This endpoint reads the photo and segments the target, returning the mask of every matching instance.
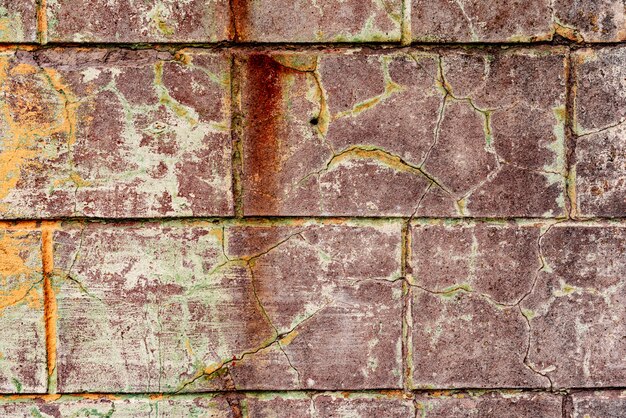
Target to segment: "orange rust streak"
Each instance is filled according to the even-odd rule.
[[[62,396],[66,396],[74,398],[92,400],[119,400],[124,398],[118,394],[108,393],[65,393],[63,394],[4,394],[0,395],[0,401],[36,400],[40,400],[46,402],[53,402],[59,400]],[[150,399],[164,399],[168,394],[150,394],[146,397]]]
[[[249,0],[230,0],[231,17],[230,32],[230,38],[235,41],[245,41],[247,37],[245,31],[247,24],[249,13]]]
[[[47,43],[47,32],[48,28],[47,13],[47,0],[39,0],[38,4],[37,15],[37,23],[38,41],[43,44]]]
[[[44,224],[42,227],[42,260],[44,280],[44,312],[46,335],[47,363],[47,368],[49,379],[48,389],[50,390],[51,383],[50,379],[54,374],[56,367],[57,345],[57,326],[58,310],[56,296],[55,292],[53,288],[52,277],[54,267],[53,252],[53,237],[54,225]]]
[[[276,187],[276,178],[279,162],[279,132],[284,124],[282,100],[282,87],[284,74],[287,69],[268,55],[260,54],[253,54],[248,59],[247,68],[249,88],[246,93],[246,106],[248,110],[248,119],[246,148],[248,147],[247,157],[244,162],[246,175],[254,184],[256,192],[264,197],[258,204],[260,211],[267,213],[275,212],[277,201],[275,197]]]
[[[0,229],[7,230],[20,230],[31,231],[40,229],[40,222],[32,220],[23,221],[22,220],[18,221],[0,221]]]

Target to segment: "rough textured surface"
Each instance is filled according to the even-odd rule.
[[[576,199],[579,216],[587,217],[600,216],[618,217],[626,214],[626,48],[620,47],[597,50],[585,49],[577,51],[574,57],[575,73],[575,116],[574,123],[576,138],[574,177],[576,181]]]
[[[539,275],[533,291],[521,305],[531,329],[527,362],[535,369],[549,378],[555,387],[621,387],[626,385],[626,368],[624,362],[626,355],[626,309],[626,283],[623,278],[626,267],[626,231],[623,227],[573,226],[556,226],[546,233],[542,241],[544,266]]]
[[[25,398],[18,400],[0,400],[0,413],[7,418],[22,418],[29,417],[46,418],[69,417],[96,417],[119,418],[137,417],[142,418],[157,417],[161,418],[190,417],[200,417],[233,418],[241,415],[236,414],[237,408],[229,405],[227,398],[209,395],[202,398],[181,397],[169,398],[160,396],[137,398],[125,398],[118,396],[111,395],[102,397],[84,396],[71,396],[40,398]]]
[[[58,379],[61,392],[194,391],[205,389],[349,389],[401,387],[401,283],[393,281],[399,277],[400,224],[380,227],[337,224],[303,224],[299,226],[200,227],[183,225],[102,227],[95,225],[55,233],[55,280],[59,289],[59,338]],[[361,249],[347,245],[357,239],[364,243]]]
[[[626,353],[626,0],[0,0],[0,418],[120,417],[345,418],[410,417],[625,418]]]
[[[345,54],[250,55],[243,60],[244,168],[244,214],[249,215],[437,216],[559,216],[565,211],[565,189],[563,120],[564,112],[564,56],[558,50],[518,50],[468,53],[454,50],[439,54],[417,50],[400,53],[370,53],[358,51]],[[526,125],[529,114],[535,120],[530,130]]]
[[[620,387],[625,381],[623,358],[626,354],[624,301],[626,294],[620,276],[626,267],[623,255],[626,245],[626,236],[622,227],[556,225],[540,228],[533,225],[467,225],[415,224],[412,236],[411,277],[414,288],[413,315],[415,365],[414,384],[419,387]]]
[[[318,418],[335,417],[374,417],[383,415],[391,418],[412,416],[414,408],[411,397],[395,393],[384,395],[373,393],[364,393],[352,395],[333,393],[315,395],[297,394],[258,394],[253,393],[223,396],[219,395],[189,396],[171,396],[135,397],[108,396],[100,398],[89,396],[70,396],[43,398],[34,397],[17,400],[0,399],[0,413],[7,418],[38,417],[44,418],[104,416],[109,418],[146,417],[172,418],[181,417],[197,417],[234,418],[244,416],[253,418],[260,417]]]
[[[540,393],[519,393],[512,391],[500,393],[494,392],[482,394],[450,393],[430,396],[418,395],[415,400],[417,417],[432,418],[498,418],[502,417],[531,418],[539,417],[546,418],[562,418],[562,400],[560,396]]]
[[[0,56],[0,86],[2,90],[0,124],[0,217],[15,218],[79,216],[118,217],[205,216],[232,214],[231,171],[229,60],[224,56],[197,50],[183,51],[174,56],[154,51],[92,50],[75,51],[68,62],[66,49],[52,49],[35,53],[9,52]]]
[[[399,41],[401,34],[402,0],[298,0],[287,2],[280,0],[234,0],[233,4],[236,15],[236,30],[234,34],[235,40],[265,42],[350,42]]]
[[[37,4],[36,0],[0,0],[0,42],[6,42],[10,43],[15,42],[36,42],[37,32]]]
[[[496,0],[487,2],[475,0],[413,0],[411,21],[413,40],[418,41],[453,42],[530,42],[548,39],[552,36],[551,0],[513,1]]]
[[[565,35],[575,40],[589,42],[622,41],[626,40],[626,3],[622,0],[554,0],[552,4],[554,12],[553,19],[557,28]]]
[[[48,40],[59,42],[96,42],[119,43],[142,42],[214,42],[228,39],[230,20],[230,9],[228,0],[154,0],[148,1],[118,0],[95,1],[91,0],[48,0],[47,14]]]
[[[0,393],[46,393],[46,355],[43,300],[43,281],[39,232],[34,231],[20,230],[1,230],[0,235],[0,327],[2,334],[0,341]]]
[[[533,226],[466,224],[418,224],[413,226],[411,252],[411,282],[414,287],[413,316],[415,365],[414,385],[421,388],[494,387],[547,387],[549,381],[534,371],[527,362],[526,355],[528,348],[528,323],[518,305],[531,291],[536,275],[542,264],[539,255],[538,241],[541,231]]]
[[[581,392],[572,394],[572,404],[571,418],[619,418],[624,416],[626,409],[626,391],[611,391]]]
[[[274,417],[287,416],[295,418],[349,417],[370,417],[383,416],[393,418],[405,417],[414,415],[414,409],[412,401],[409,396],[398,393],[389,393],[382,395],[364,393],[350,394],[327,393],[310,396],[302,395],[266,395],[258,397],[250,397],[246,400],[249,417]]]
[[[501,42],[524,43],[551,40],[558,36],[577,42],[592,42],[623,41],[626,37],[626,4],[621,0],[552,0],[512,1],[496,0],[487,2],[475,0],[412,0],[412,13],[411,18],[412,40],[420,42],[466,42],[470,43],[491,42]]]

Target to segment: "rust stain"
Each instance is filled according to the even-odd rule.
[[[31,269],[25,264],[25,261],[20,254],[21,250],[21,240],[17,239],[14,234],[5,234],[0,239],[0,275],[4,277],[11,275],[20,275],[29,273]]]
[[[58,309],[55,291],[52,278],[54,268],[53,249],[53,234],[58,225],[55,223],[44,223],[42,226],[42,256],[44,283],[44,315],[46,334],[47,364],[48,378],[48,391],[54,393],[56,389],[56,384],[55,380],[57,355],[57,331]]]
[[[47,16],[47,0],[38,0],[37,17],[37,34],[38,42],[42,44],[46,44],[47,42],[48,23]]]
[[[0,400],[7,400],[11,401],[24,400],[41,400],[45,402],[52,402],[58,400],[63,396],[60,394],[47,394],[43,395],[25,394],[12,394],[7,396],[0,396]]]
[[[280,343],[284,346],[291,344],[296,337],[297,337],[299,333],[297,330],[293,330],[282,338],[280,341]]]
[[[47,141],[56,134],[64,134],[68,139],[68,147],[72,146],[75,140],[76,113],[74,99],[69,90],[61,81],[59,75],[52,69],[41,70],[35,66],[25,63],[18,63],[13,66],[10,57],[3,57],[0,61],[0,93],[6,98],[0,105],[0,114],[4,131],[0,143],[0,201],[6,198],[17,185],[21,178],[21,174],[23,166],[40,167],[42,141]],[[48,95],[58,98],[54,102]],[[5,210],[5,205],[1,205],[0,210]]]
[[[90,393],[82,393],[84,394],[80,394],[80,398],[84,399],[93,400],[113,400],[111,401],[122,399],[121,397],[115,394]]]
[[[244,169],[247,177],[252,182],[254,191],[258,196],[254,203],[255,209],[264,213],[274,214],[278,203],[276,196],[277,178],[279,163],[279,134],[284,122],[282,99],[283,91],[282,86],[285,73],[291,70],[279,63],[271,56],[263,54],[252,54],[247,61],[247,80],[249,87],[245,92],[245,101],[247,110],[246,121],[246,130],[247,136],[245,144],[247,150],[244,162]]]
[[[192,56],[189,54],[184,50],[179,50],[181,51],[177,51],[174,55],[174,60],[184,65],[190,65],[192,62]]]
[[[40,222],[31,220],[25,221],[0,221],[0,229],[7,230],[28,230],[30,231],[35,230],[39,231],[40,226]]]
[[[46,402],[55,402],[65,395],[61,394],[12,394],[10,395],[0,395],[0,401],[38,400]],[[109,400],[114,401],[123,399],[123,397],[117,394],[107,393],[74,393],[70,394],[64,394],[69,397],[86,400]],[[158,397],[162,399],[162,395],[156,395],[152,394],[148,396],[150,399]]]
[[[249,0],[230,0],[230,6],[231,18],[229,32],[229,39],[230,39],[236,42],[243,41],[247,39],[246,29],[248,25],[249,17]]]
[[[33,277],[34,269],[26,264],[26,261],[23,255],[24,251],[28,249],[27,242],[29,231],[14,231],[10,233],[4,232],[0,237],[0,316],[2,310],[7,307],[21,303],[26,303],[33,308],[40,308],[42,303],[38,292],[32,291],[35,284]]]

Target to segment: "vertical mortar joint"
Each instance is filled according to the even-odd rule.
[[[44,285],[44,311],[45,333],[47,360],[47,394],[56,394],[57,384],[57,326],[58,310],[56,296],[53,285],[53,279],[52,277],[54,268],[53,251],[53,236],[54,226],[46,222],[41,225],[42,253],[42,265]]]

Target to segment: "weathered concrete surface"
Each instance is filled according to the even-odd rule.
[[[14,43],[29,42],[35,42],[37,39],[37,0],[0,0],[0,42]]]
[[[564,55],[560,49],[516,50],[467,52],[449,51],[439,54],[415,50],[398,53],[370,53],[363,51],[347,53],[272,55],[253,54],[243,59],[244,173],[243,178],[245,215],[435,216],[563,216],[565,208],[563,123],[565,90],[564,81]]]
[[[293,418],[360,417],[372,417],[383,416],[393,418],[413,416],[414,407],[411,398],[394,392],[386,395],[374,393],[363,393],[353,394],[330,392],[325,394],[287,393],[247,393],[225,395],[215,394],[172,396],[163,395],[145,396],[102,395],[27,397],[19,399],[0,399],[0,412],[4,418],[38,417],[43,418],[102,416],[110,418],[149,417],[170,418],[189,417],[235,418],[244,416],[252,418],[287,417]]]
[[[400,224],[382,225],[296,223],[290,226],[265,225],[233,227],[180,225],[119,225],[93,224],[55,232],[55,279],[59,311],[58,338],[58,387],[60,392],[102,392],[197,391],[207,389],[356,389],[401,387],[401,282],[395,281],[400,275]]]
[[[521,305],[530,326],[528,362],[534,368],[549,377],[555,387],[620,387],[626,384],[626,313],[624,306],[626,299],[626,283],[623,279],[626,271],[626,230],[622,227],[566,225],[554,227],[544,235],[541,246],[545,265],[540,273],[533,291]]]
[[[529,42],[550,39],[553,32],[551,14],[551,0],[513,1],[496,0],[487,2],[474,0],[457,0],[453,1],[443,0],[413,0],[411,20],[412,30],[412,40],[417,41],[446,42]]]
[[[470,224],[416,223],[412,227],[410,274],[413,291],[413,350],[414,366],[413,381],[417,388],[441,388],[546,387],[550,382],[526,365],[526,354],[528,347],[528,324],[518,305],[531,290],[538,271],[541,267],[538,244],[540,229],[532,226]]]
[[[559,36],[578,42],[591,42],[622,41],[626,39],[626,4],[621,0],[550,0],[512,1],[496,0],[487,2],[474,0],[412,0],[411,18],[412,40],[423,42],[525,42],[523,43],[551,40]]]
[[[575,82],[575,115],[574,124],[576,136],[574,169],[571,177],[575,179],[576,189],[577,215],[583,217],[605,216],[618,217],[626,215],[626,48],[619,47],[596,50],[583,49],[576,52],[573,57]]]
[[[285,395],[277,394],[271,394],[247,397],[246,402],[250,418],[273,417],[287,416],[293,418],[353,417],[375,417],[382,416],[396,418],[414,416],[414,410],[412,399],[399,393],[391,392],[385,395],[366,393],[327,393],[314,395],[298,394]]]
[[[448,393],[433,395],[416,395],[416,416],[427,418],[495,418],[505,417],[528,418],[540,417],[545,418],[562,418],[562,396],[540,393],[522,393],[511,391],[502,393],[490,392],[482,394]]]
[[[229,61],[227,56],[199,50],[185,50],[176,55],[152,50],[132,51],[111,49],[71,50],[60,48],[31,53],[21,51],[5,52],[0,55],[0,107],[0,218],[29,218],[79,216],[118,217],[207,216],[232,214]]]
[[[87,0],[47,0],[47,32],[49,41],[62,42],[130,43],[145,42],[214,42],[228,39],[230,28],[230,9],[228,0],[188,0],[184,1],[168,0],[141,1],[121,0],[91,1]]]
[[[128,398],[116,395],[92,396],[57,396],[53,395],[44,397],[31,397],[9,400],[4,399],[0,400],[0,414],[6,418],[23,418],[30,417],[47,418],[70,417],[94,417],[123,418],[134,417],[143,418],[156,417],[161,418],[194,417],[231,418],[241,417],[241,414],[237,415],[237,405],[230,406],[226,397],[206,395],[202,397],[183,397],[169,398],[161,396]]]
[[[571,395],[572,399],[572,404],[571,418],[614,418],[623,417],[626,410],[626,391],[614,390],[616,391],[600,391],[576,392]]]
[[[575,40],[589,42],[616,42],[626,40],[626,3],[622,0],[553,0],[553,7],[554,12],[553,19],[557,28],[563,35]]]
[[[47,388],[46,353],[44,315],[43,282],[41,255],[41,237],[39,232],[26,230],[11,230],[1,229],[0,234],[0,327],[1,331],[0,346],[0,393],[45,393]]]
[[[613,387],[623,385],[626,378],[625,312],[622,305],[626,296],[623,278],[626,266],[623,255],[626,248],[626,232],[622,227],[558,225],[540,228],[531,225],[434,225],[417,223],[413,228],[410,278],[413,285],[413,334],[414,384],[419,387]]]
[[[320,0],[316,1],[300,0],[288,2],[280,0],[233,0],[236,26],[233,39],[241,41],[272,42],[365,42],[401,41],[402,0]]]

